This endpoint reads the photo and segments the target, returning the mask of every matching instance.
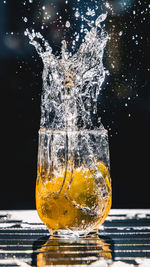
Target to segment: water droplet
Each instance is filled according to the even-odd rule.
[[[45,6],[42,6],[42,9],[45,10]]]
[[[109,8],[110,8],[110,6],[108,2],[106,2],[106,7]]]
[[[88,10],[86,13],[87,16],[91,16],[91,17],[95,16],[95,11],[90,9],[89,7]]]
[[[119,36],[122,36],[123,32],[124,31],[120,31],[119,34]]]
[[[75,13],[75,17],[77,18],[80,17],[80,14],[77,10]]]
[[[29,0],[29,3],[33,3],[33,0]]]
[[[138,41],[135,42],[137,46],[139,43]]]
[[[24,33],[25,36],[29,35],[28,34],[27,30],[25,30]]]
[[[100,27],[101,25],[100,26],[101,22],[102,22],[106,19],[107,15],[107,13],[101,15],[96,19],[95,23],[96,27]]]
[[[26,24],[28,20],[27,17],[23,17],[25,18],[23,19]]]
[[[70,22],[68,21],[67,20],[65,25],[68,29],[70,26]]]
[[[79,35],[77,35],[75,39],[77,41],[79,41]]]

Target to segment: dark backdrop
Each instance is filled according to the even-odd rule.
[[[123,0],[107,1],[113,8],[113,12],[109,9],[106,24],[106,28],[111,38],[108,42],[105,53],[104,61],[105,67],[109,70],[110,74],[106,79],[99,97],[98,106],[98,112],[105,127],[109,132],[110,154],[111,172],[113,192],[113,208],[150,208],[149,187],[150,174],[149,173],[150,163],[149,159],[150,143],[150,24],[150,8],[149,1]],[[38,132],[40,121],[40,99],[42,87],[42,63],[34,49],[29,43],[23,33],[26,26],[23,19],[26,15],[29,19],[27,26],[32,26],[31,21],[35,21],[38,30],[42,22],[37,17],[37,9],[41,7],[41,2],[48,5],[51,1],[35,1],[31,4],[29,1],[11,0],[0,2],[0,31],[1,35],[0,44],[0,77],[1,99],[1,146],[0,209],[22,209],[35,208],[34,192],[35,188],[37,160]],[[63,33],[63,24],[66,18],[61,23],[55,22],[42,31],[43,35],[47,38],[53,47],[54,52],[58,49]],[[64,1],[56,0],[54,9],[58,11],[60,15],[64,7]],[[72,35],[70,31],[66,37],[69,41]],[[88,4],[92,1],[81,1],[80,6],[84,3]],[[72,13],[71,3],[68,7]],[[73,25],[78,27],[78,22]],[[102,1],[98,1],[100,6]]]

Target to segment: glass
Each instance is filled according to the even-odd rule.
[[[65,233],[72,231],[81,234],[86,234],[92,231],[97,231],[99,227],[104,221],[108,214],[111,207],[111,183],[109,171],[109,155],[108,136],[107,131],[104,129],[92,130],[77,130],[79,131],[52,130],[40,129],[39,134],[38,164],[36,188],[36,205],[39,216],[49,230],[51,234],[58,233],[63,230],[68,230],[63,232]]]

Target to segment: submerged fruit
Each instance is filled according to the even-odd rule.
[[[71,167],[73,166],[69,162],[66,169],[60,170],[58,174],[56,175],[53,174],[52,177],[48,177],[45,172],[41,176],[41,168],[38,169],[38,174],[36,186],[36,205],[38,213],[41,219],[48,228],[51,231],[59,229],[84,230],[90,231],[98,228],[100,224],[102,224],[109,212],[111,205],[111,187],[109,171],[102,161],[96,164],[96,169],[89,170],[89,169],[83,166],[76,168]]]

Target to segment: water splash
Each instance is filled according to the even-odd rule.
[[[108,38],[108,36],[101,23],[106,19],[107,14],[101,14],[92,24],[86,19],[85,19],[90,27],[90,30],[86,29],[85,40],[74,54],[68,51],[67,44],[65,40],[62,41],[61,56],[56,56],[53,54],[51,46],[49,44],[40,33],[33,30],[26,29],[25,33],[29,38],[31,43],[35,48],[37,52],[42,59],[43,63],[43,90],[41,104],[41,128],[60,130],[62,129],[75,130],[79,128],[86,129],[94,129],[94,116],[96,116],[97,110],[97,99],[105,79],[106,71],[103,64],[103,59],[104,51]],[[88,10],[88,15],[93,16],[93,11]]]

